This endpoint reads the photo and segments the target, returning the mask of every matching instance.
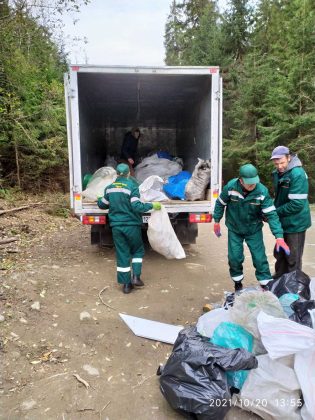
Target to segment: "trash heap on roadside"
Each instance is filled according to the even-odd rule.
[[[174,199],[193,201],[206,199],[206,190],[209,186],[211,168],[210,161],[199,159],[192,174],[187,171],[183,171],[183,159],[171,156],[166,152],[159,152],[144,158],[135,168],[135,181],[140,184],[139,188],[142,201],[166,201]],[[82,197],[89,200],[95,201],[99,195],[103,194],[105,187],[115,180],[116,174],[114,169],[117,163],[113,156],[108,156],[106,160],[106,166],[99,168],[93,175],[88,173],[85,174],[82,181],[83,187]]]
[[[300,270],[285,274],[268,284],[270,291],[263,291],[260,286],[247,288],[235,293],[226,292],[224,302],[200,317],[196,326],[183,329],[179,334],[167,363],[159,368],[160,390],[173,409],[189,418],[200,419],[222,419],[233,406],[252,412],[267,420],[279,419],[284,420],[313,420],[315,415],[315,280],[311,279]]]

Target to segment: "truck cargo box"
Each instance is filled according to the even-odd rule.
[[[168,212],[173,215],[174,221],[180,213],[188,220],[190,214],[202,213],[209,214],[213,211],[215,201],[220,191],[222,166],[222,115],[221,82],[218,67],[144,67],[72,65],[65,79],[70,177],[71,206],[75,215],[87,221],[87,216],[106,215],[107,211],[99,210],[95,202],[85,202],[82,198],[82,180],[85,174],[92,173],[104,165],[108,156],[119,156],[122,143],[125,133],[135,126],[140,127],[141,135],[138,150],[138,157],[144,157],[153,152],[161,150],[182,158],[184,162],[184,169],[192,172],[197,162],[197,158],[211,159],[211,187],[207,200],[191,202],[171,201],[164,204]]]

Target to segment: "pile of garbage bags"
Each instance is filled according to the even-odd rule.
[[[198,162],[196,165],[192,174],[190,172],[182,170],[182,162],[178,164],[178,159],[172,160],[161,157],[165,155],[154,154],[153,156],[146,158],[136,167],[135,172],[136,179],[144,184],[150,177],[154,176],[158,179],[163,179],[164,184],[162,189],[166,195],[167,199],[175,199],[192,201],[205,200],[206,190],[210,182],[211,165],[209,160],[203,160],[198,158]],[[152,185],[152,195],[154,195],[154,188]],[[164,196],[162,200],[166,200]]]
[[[183,163],[182,159],[170,156],[167,152],[159,152],[151,156],[145,158],[135,167],[135,180],[140,186],[140,196],[143,201],[167,201],[171,199],[175,199],[193,201],[205,199],[206,191],[210,182],[210,174],[211,168],[210,161],[199,159],[192,174],[187,171],[182,171]],[[97,196],[102,195],[106,186],[113,182],[116,178],[115,166],[118,164],[113,156],[108,156],[106,160],[106,166],[98,169],[93,175],[88,173],[84,175],[82,183],[83,185],[83,198],[94,201],[97,199]]]
[[[186,171],[182,171],[176,175],[168,178],[167,182],[163,188],[164,192],[172,199],[177,199],[190,201],[205,200],[206,190],[209,185],[210,181],[211,165],[209,160],[203,160],[198,157],[198,162],[196,165],[192,174]]]
[[[190,418],[205,419],[223,419],[229,409],[234,406],[254,413],[266,420],[282,419],[291,420],[313,420],[315,412],[315,311],[314,303],[315,293],[315,279],[311,280],[304,272],[298,270],[284,275],[270,283],[270,291],[262,291],[260,287],[251,287],[235,293],[226,293],[225,300],[221,307],[211,310],[200,317],[195,327],[190,327],[181,331],[174,345],[172,353],[164,367],[159,368],[161,392],[172,408]]]

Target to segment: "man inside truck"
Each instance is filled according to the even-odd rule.
[[[268,282],[272,280],[263,240],[263,220],[268,222],[271,230],[276,239],[276,244],[275,248],[278,253],[281,249],[289,256],[290,250],[283,238],[283,230],[275,207],[267,189],[260,181],[257,170],[252,164],[246,164],[240,167],[239,177],[231,180],[226,184],[216,202],[213,216],[214,218],[214,232],[217,237],[221,237],[220,222],[226,208],[225,223],[228,229],[228,259],[230,275],[234,282],[235,292],[242,289],[244,253],[243,243],[246,242],[251,253],[253,264],[256,270],[256,277],[263,289],[268,290]]]
[[[131,292],[134,287],[142,287],[145,285],[141,279],[142,263],[144,252],[141,227],[142,223],[142,214],[151,210],[160,210],[162,205],[158,202],[148,203],[141,203],[138,185],[130,177],[130,170],[128,164],[121,163],[116,167],[117,175],[115,182],[106,187],[104,193],[104,197],[98,197],[97,205],[102,209],[109,209],[109,222],[112,229],[112,235],[116,251],[117,267],[117,279],[118,283],[123,285],[123,293],[127,294]],[[130,261],[132,266],[132,276],[131,273]]]
[[[126,133],[122,144],[120,160],[121,162],[125,162],[129,167],[131,176],[134,176],[134,167],[135,165],[138,146],[138,142],[141,135],[139,128],[132,128],[132,130]]]

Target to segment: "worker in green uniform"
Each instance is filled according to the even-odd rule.
[[[278,146],[272,152],[271,159],[274,163],[275,169],[272,174],[275,193],[275,198],[274,202],[284,233],[284,238],[289,246],[291,251],[290,255],[287,255],[282,251],[274,253],[276,260],[274,277],[277,278],[284,274],[298,269],[302,270],[302,258],[304,247],[306,231],[311,225],[311,216],[308,198],[308,192],[309,188],[307,175],[303,168],[300,160],[296,154],[290,153],[290,150],[285,146]]]
[[[243,243],[246,242],[251,253],[253,264],[256,270],[256,277],[263,289],[268,289],[267,283],[272,279],[264,246],[262,229],[263,225],[263,218],[268,221],[271,230],[276,239],[276,247],[278,251],[282,249],[289,254],[290,250],[283,238],[283,231],[275,208],[267,188],[260,181],[257,170],[251,163],[241,166],[239,173],[239,178],[232,179],[226,184],[216,202],[213,216],[214,218],[214,231],[217,237],[221,237],[220,222],[226,208],[225,223],[228,229],[228,255],[229,269],[236,291],[242,289],[244,254]]]
[[[124,293],[130,293],[134,286],[141,287],[145,285],[140,277],[142,268],[142,262],[144,254],[144,248],[141,229],[142,222],[142,218],[141,214],[153,210],[160,210],[162,205],[158,202],[148,203],[141,203],[138,185],[130,176],[130,170],[128,164],[120,163],[117,167],[117,178],[115,182],[106,187],[104,192],[104,196],[98,198],[98,205],[101,209],[105,209],[109,208],[109,222],[112,229],[113,239],[116,251],[117,265],[117,277],[118,283],[122,284]],[[130,261],[132,265],[132,277],[131,272]]]

